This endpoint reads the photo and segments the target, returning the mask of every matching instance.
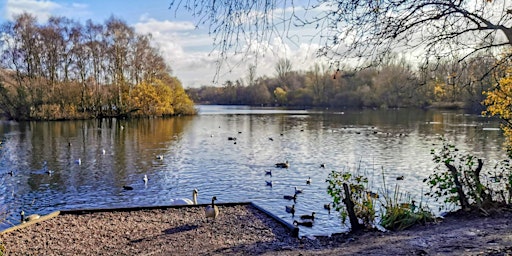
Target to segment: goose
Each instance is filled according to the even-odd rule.
[[[285,206],[285,209],[287,213],[291,213],[292,215],[293,216],[294,216],[295,210],[295,205],[291,205],[293,206]]]
[[[211,205],[206,206],[205,209],[205,215],[208,222],[208,218],[211,218],[215,220],[219,213],[219,209],[218,208],[215,204],[215,200],[217,200],[216,196],[213,196]]]
[[[134,188],[132,186],[124,185],[123,188],[125,190],[133,190]]]
[[[300,222],[295,220],[293,223],[295,226],[300,226],[298,225],[302,226],[311,227],[313,226],[313,222],[308,221]]]
[[[273,182],[271,181],[266,181],[266,185],[272,187],[273,186]]]
[[[404,180],[404,176],[403,175],[401,176],[396,177],[396,180]]]
[[[324,204],[324,209],[328,210],[329,214],[331,210],[331,203],[327,203],[329,204]]]
[[[286,195],[284,195],[283,198],[287,200],[294,200],[295,203],[296,199],[296,194],[292,195],[294,196]]]
[[[309,185],[311,184],[311,179],[309,176],[307,180],[306,179],[306,184]]]
[[[143,178],[144,183],[147,184],[148,180],[148,178],[146,174],[145,174]]]
[[[289,164],[287,160],[286,162],[277,163],[275,164],[276,168],[289,168]]]
[[[25,218],[25,214],[23,210],[22,210],[20,214],[21,216],[21,222],[23,223],[32,221],[40,218],[40,215],[36,214],[29,215],[29,216]]]
[[[301,215],[300,218],[302,219],[306,219],[313,220],[314,222],[315,214],[317,213],[313,212],[312,213],[311,215]]]
[[[325,164],[323,162],[320,166],[320,168],[325,168]]]
[[[192,200],[191,200],[187,198],[179,198],[171,199],[171,205],[195,205],[197,204],[197,200],[198,190],[196,189],[194,189],[192,195]]]
[[[303,193],[303,189],[299,188],[296,186],[295,187],[295,194],[299,194]]]
[[[161,160],[165,159],[164,158],[164,156],[162,155],[158,155],[157,154],[156,159]]]
[[[272,173],[269,169],[269,171],[265,171],[265,176],[269,176],[272,177]]]

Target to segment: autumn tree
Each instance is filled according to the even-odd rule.
[[[23,13],[10,22],[3,23],[1,27],[0,46],[1,56],[0,63],[1,75],[0,80],[8,81],[0,85],[0,98],[3,114],[10,119],[25,120],[71,119],[126,115],[154,116],[188,114],[194,113],[193,102],[187,96],[178,79],[171,76],[171,70],[157,49],[151,45],[151,35],[139,35],[122,20],[112,17],[102,25],[87,21],[85,26],[73,20],[63,17],[50,17],[47,23],[39,24],[31,14]],[[153,104],[151,109],[145,104]]]

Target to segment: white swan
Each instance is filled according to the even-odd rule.
[[[211,205],[206,206],[205,211],[205,215],[208,221],[208,218],[216,219],[219,213],[219,209],[218,208],[215,204],[215,200],[217,200],[216,196],[213,196]]]
[[[192,200],[191,200],[187,198],[179,198],[171,199],[171,205],[196,205],[197,203],[197,198],[198,190],[194,188],[192,196]]]

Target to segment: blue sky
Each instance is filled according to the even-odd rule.
[[[154,42],[161,50],[163,56],[173,70],[173,74],[181,80],[185,88],[206,85],[217,85],[222,84],[227,80],[245,79],[247,76],[248,64],[257,64],[257,76],[274,76],[275,65],[280,57],[290,59],[295,70],[304,70],[312,67],[316,46],[298,41],[293,43],[276,39],[252,45],[261,55],[257,57],[253,56],[238,55],[230,57],[221,70],[217,72],[216,65],[217,55],[212,46],[213,40],[208,35],[207,27],[196,27],[194,19],[186,12],[176,13],[168,9],[171,1],[161,0],[0,0],[0,23],[11,20],[13,16],[22,12],[31,13],[37,17],[39,21],[44,23],[49,16],[64,16],[82,22],[90,19],[97,23],[102,23],[113,15],[125,21],[139,33],[145,34],[152,33]],[[216,73],[218,76],[216,84],[212,83]]]

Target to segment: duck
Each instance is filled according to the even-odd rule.
[[[294,220],[293,224],[296,226],[300,226],[298,225],[302,226],[311,227],[313,226],[313,222],[307,221],[301,222]]]
[[[300,218],[302,219],[306,219],[313,220],[314,222],[315,214],[317,213],[313,212],[312,213],[311,215],[301,215]]]
[[[205,209],[205,215],[208,221],[208,218],[211,218],[215,220],[219,213],[219,209],[218,208],[215,204],[216,199],[217,200],[216,196],[213,196],[211,205],[206,206]]]
[[[311,177],[308,177],[307,181],[306,179],[306,184],[309,185],[310,185],[312,180],[311,181]]]
[[[295,210],[295,205],[291,205],[293,206],[285,206],[285,210],[287,213],[291,213],[292,215],[293,216],[294,216]]]
[[[320,168],[325,168],[325,164],[323,162],[320,166]]]
[[[272,177],[272,173],[269,169],[268,171],[265,171],[265,176],[269,176]]]
[[[298,195],[294,194],[293,196],[288,195],[284,195],[283,198],[287,200],[294,200],[295,203],[296,199],[296,196]]]
[[[275,164],[276,168],[289,168],[289,162],[287,161],[285,162],[277,163]]]
[[[132,186],[124,185],[123,188],[125,190],[133,190],[134,188]]]
[[[158,155],[157,154],[156,159],[161,160],[165,159],[164,158],[164,156],[162,155]]]
[[[404,180],[404,176],[403,175],[401,176],[396,177],[396,180]]]
[[[295,194],[299,194],[303,193],[303,189],[299,188],[296,186],[295,187]]]
[[[195,205],[197,204],[197,200],[198,190],[196,189],[194,189],[192,193],[192,200],[191,200],[187,198],[179,198],[171,199],[171,205]]]
[[[272,187],[273,186],[273,182],[271,181],[266,181],[266,185]]]

